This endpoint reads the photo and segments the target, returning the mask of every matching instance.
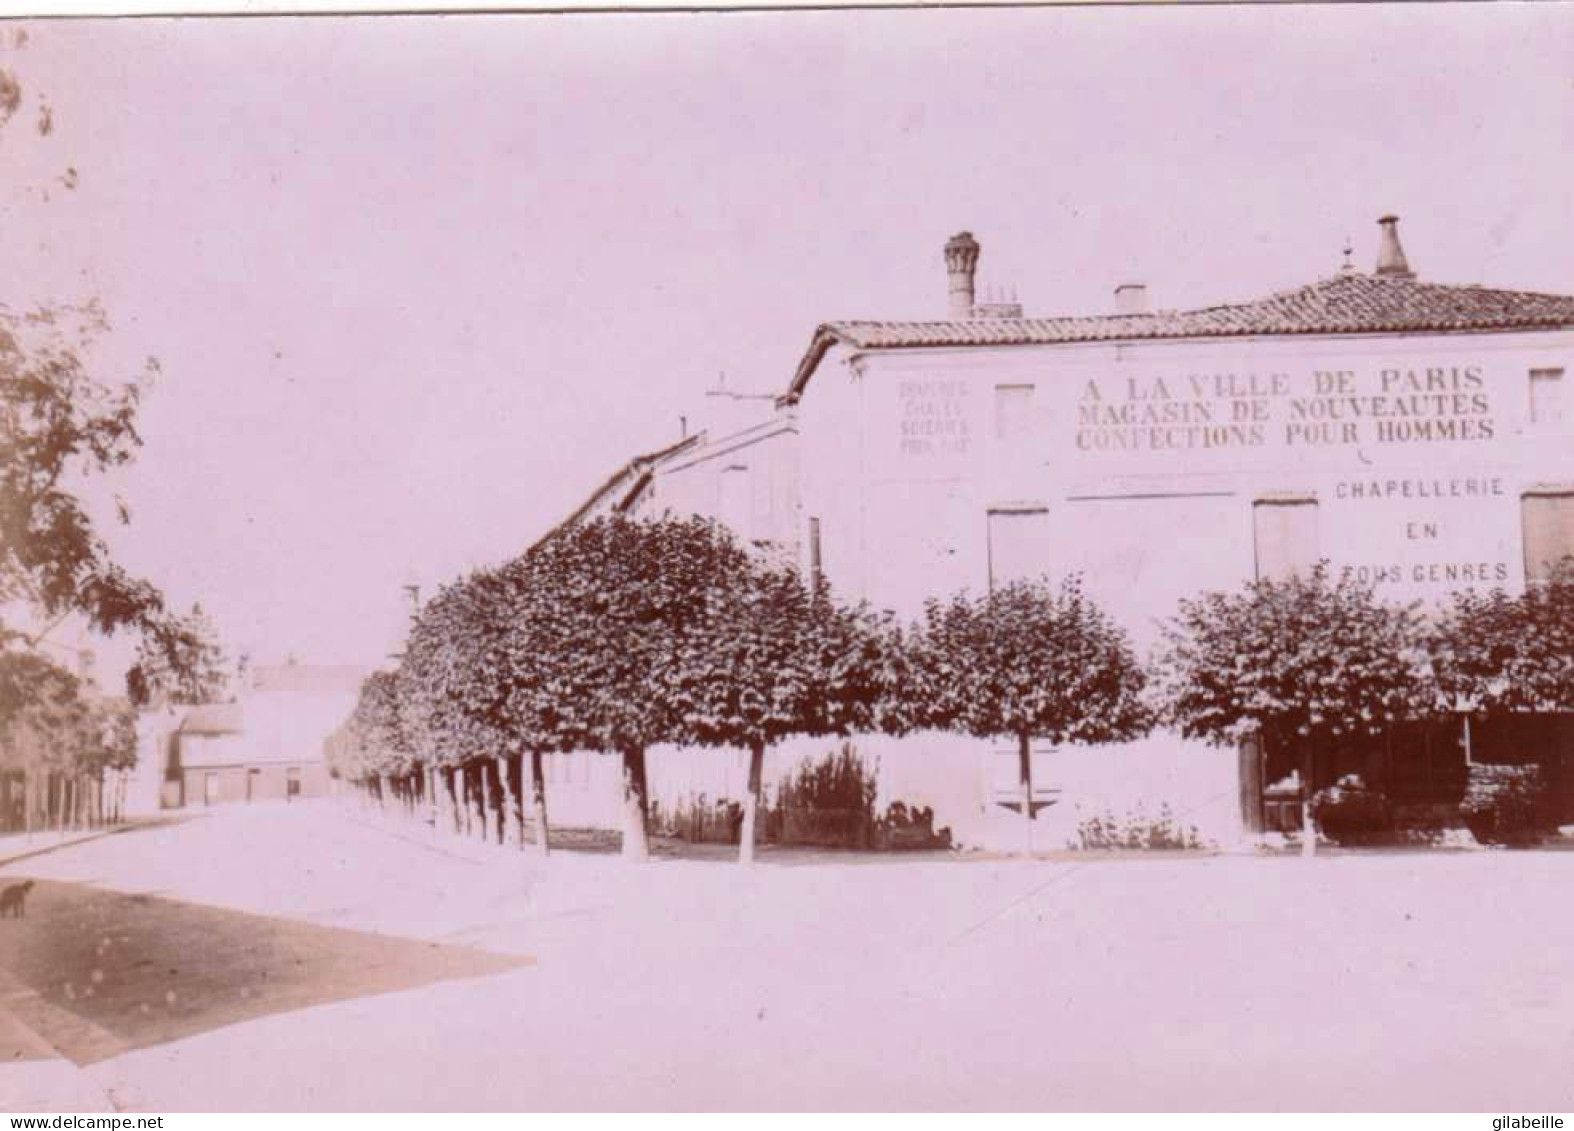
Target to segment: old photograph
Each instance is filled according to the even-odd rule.
[[[1574,6],[1555,3],[498,12],[0,19],[0,1110],[9,1113],[456,1112],[1561,1112],[1574,1099],[1574,51]]]

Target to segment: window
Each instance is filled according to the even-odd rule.
[[[1563,401],[1565,384],[1562,368],[1532,369],[1529,376],[1530,400],[1530,418],[1532,424],[1555,426],[1563,423],[1564,417]]]
[[[1285,497],[1259,500],[1254,503],[1253,514],[1256,575],[1259,580],[1281,581],[1309,571],[1319,561],[1318,506],[1314,497]]]
[[[1042,507],[992,509],[988,515],[988,555],[989,583],[991,590],[1015,581],[1038,579],[1049,573],[1054,562],[1048,510]]]
[[[1035,430],[1034,423],[1035,386],[1031,384],[1012,384],[995,386],[995,426],[997,439],[1009,444],[1016,444],[1031,436]]]
[[[1527,491],[1521,499],[1526,582],[1532,584],[1548,580],[1556,566],[1566,557],[1574,555],[1574,487]]]

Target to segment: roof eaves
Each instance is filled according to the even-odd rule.
[[[652,469],[700,441],[705,433],[698,432],[662,449],[634,457],[621,467],[599,487],[574,511],[533,543],[531,548],[544,544],[566,529],[577,524],[599,504],[632,480],[634,485],[613,506],[615,513],[624,513],[637,499],[639,494],[648,483]]]
[[[828,351],[839,343],[857,347],[857,343],[833,323],[825,323],[817,327],[810,344],[796,370],[788,390],[778,401],[779,406],[796,404],[813,374]]]

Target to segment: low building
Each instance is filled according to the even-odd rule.
[[[353,709],[365,671],[359,668],[321,667],[292,664],[254,669],[234,702],[188,707],[174,732],[164,776],[162,804],[165,809],[243,802],[283,801],[327,795],[332,783],[323,758],[323,741]]]

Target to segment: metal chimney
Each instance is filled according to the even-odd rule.
[[[1397,228],[1399,218],[1394,215],[1385,215],[1378,220],[1381,230],[1380,245],[1375,275],[1403,279],[1414,279],[1415,275],[1409,266],[1399,239]]]

